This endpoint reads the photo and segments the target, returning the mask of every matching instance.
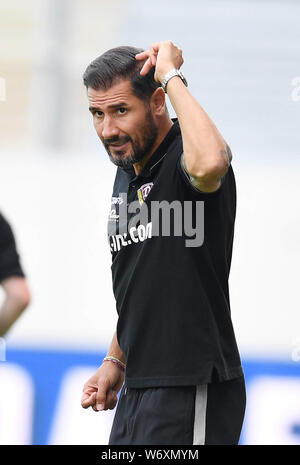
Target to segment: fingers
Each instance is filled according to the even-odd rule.
[[[147,58],[148,58],[148,53],[149,52],[146,51],[136,54],[135,58],[138,60],[143,60]]]
[[[118,398],[117,397],[117,392],[112,389],[109,392],[108,391],[106,403],[107,409],[114,409],[117,403]]]
[[[92,407],[95,412],[111,409],[111,410],[114,409],[117,403],[118,398],[117,397],[117,393],[113,390],[108,390],[106,397],[104,402],[101,398],[101,400],[98,400],[98,398],[95,398],[95,401]]]
[[[85,392],[82,394],[81,405],[82,407],[86,409],[89,407],[94,405],[95,404],[96,396],[96,391],[92,393]]]
[[[146,60],[140,72],[141,75],[146,75],[150,70],[150,69],[156,65],[157,57],[157,51],[151,47],[148,51],[142,52],[136,55],[136,59],[139,60]]]
[[[124,381],[124,375],[119,368],[112,364],[103,364],[84,386],[81,401],[81,406],[86,409],[90,407],[95,411],[101,411],[103,410],[114,409],[118,401],[117,395]]]
[[[83,393],[81,401],[81,406],[86,409],[90,407],[96,412],[110,409],[114,409],[117,403],[117,392],[111,389],[107,393],[105,400],[102,396],[97,397],[97,392],[95,391],[91,393],[85,392]]]
[[[162,71],[166,66],[164,65],[172,63],[174,67],[179,68],[183,63],[182,53],[182,49],[175,44],[170,41],[160,42],[151,45],[148,50],[141,52],[136,55],[136,59],[141,61],[146,60],[142,67],[140,73],[143,76],[149,72],[152,67],[156,67],[156,78],[158,78]],[[156,66],[157,62],[157,58],[160,58],[160,63],[158,70]]]
[[[136,59],[141,60],[143,60],[147,58],[150,54],[154,54],[157,55],[159,50],[160,44],[161,43],[155,43],[150,46],[148,50],[141,52],[136,55]]]
[[[158,53],[159,49],[159,47],[154,44],[148,50],[137,54],[136,57],[137,60],[144,60],[148,58],[151,60],[152,64],[156,64],[153,62],[156,62],[156,57]]]
[[[152,64],[151,58],[149,57],[143,66],[140,72],[141,75],[143,76],[147,74],[149,72],[153,65]]]
[[[96,397],[96,409],[99,411],[105,410],[106,404],[107,391],[109,390],[109,383],[110,382],[102,380],[104,381],[98,383],[98,389]]]
[[[95,403],[96,403],[96,407],[97,411],[112,409],[116,406],[117,402],[117,391],[113,388],[111,387],[111,383],[108,381],[102,381],[101,385],[99,385]]]

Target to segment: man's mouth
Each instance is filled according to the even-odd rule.
[[[109,143],[106,145],[111,149],[119,151],[125,150],[127,147],[128,142],[130,142],[130,139],[124,139]]]
[[[125,141],[124,143],[124,141],[120,143],[119,142],[117,143],[113,143],[109,144],[109,147],[114,149],[115,150],[121,151],[126,149],[126,147],[129,142],[129,140]]]

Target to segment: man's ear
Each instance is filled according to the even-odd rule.
[[[150,100],[150,104],[152,111],[152,113],[158,116],[162,115],[165,111],[165,93],[162,87],[158,87],[153,93]]]

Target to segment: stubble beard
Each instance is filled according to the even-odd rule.
[[[109,149],[109,145],[108,141],[104,142],[104,146],[107,152],[112,163],[121,168],[126,169],[131,168],[134,163],[140,162],[143,158],[147,156],[153,147],[157,139],[158,132],[158,128],[155,123],[152,116],[150,108],[147,110],[146,117],[145,126],[142,128],[143,132],[142,141],[133,141],[128,135],[128,141],[130,141],[132,148],[131,154],[124,156],[125,151],[120,151],[118,155],[112,155]],[[110,143],[117,143],[119,139],[115,139],[110,141]]]

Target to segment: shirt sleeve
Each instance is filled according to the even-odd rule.
[[[221,178],[220,179],[221,182],[219,187],[214,191],[211,192],[201,191],[195,184],[192,177],[189,174],[184,167],[182,161],[183,153],[182,153],[179,158],[177,164],[177,168],[185,182],[194,192],[207,196],[213,196],[220,193],[221,190],[224,183],[226,174]]]
[[[11,228],[9,224],[0,213],[0,282],[9,277],[17,276],[20,277],[24,277],[25,275],[20,263],[19,255],[17,251],[15,239]]]

